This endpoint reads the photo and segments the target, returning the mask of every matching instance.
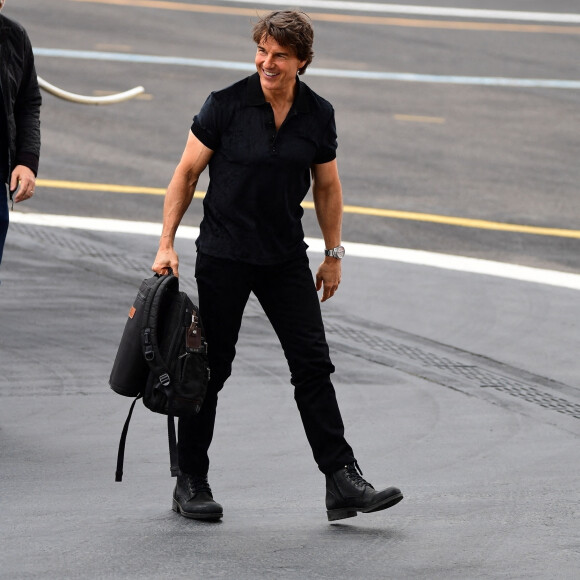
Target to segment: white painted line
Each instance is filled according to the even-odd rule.
[[[478,77],[443,75],[433,75],[406,73],[350,70],[309,67],[308,76],[316,76],[370,80],[380,80],[425,83],[430,83],[530,88],[580,89],[580,80],[544,79],[533,79],[498,77]],[[126,62],[197,67],[216,69],[236,70],[251,72],[255,71],[255,65],[250,63],[242,62],[176,57],[170,57],[149,55],[60,49],[34,48],[35,56],[106,61]]]
[[[141,64],[155,64],[210,68],[216,68],[232,70],[252,71],[256,70],[255,65],[247,62],[224,61],[181,57],[161,56],[126,53],[61,49],[39,48],[33,48],[34,56],[46,56],[50,57],[74,59],[104,61],[129,62]]]
[[[532,21],[566,23],[580,23],[580,14],[572,13],[537,12],[521,11],[455,8],[449,7],[436,7],[378,3],[323,0],[302,0],[298,3],[301,9],[310,8],[333,10],[382,13],[392,13],[414,15],[451,17],[477,19]],[[285,0],[229,0],[230,2],[257,5],[282,6],[287,7],[289,3]]]
[[[118,233],[137,234],[157,236],[161,236],[161,223],[143,222],[113,219],[50,214],[28,213],[23,213],[16,211],[10,212],[10,221],[14,223],[69,229],[79,229],[89,231],[96,231]],[[186,230],[196,230],[195,239],[199,233],[199,228],[189,228],[182,226]]]
[[[580,275],[576,274],[529,267],[479,259],[423,251],[349,242],[344,241],[348,256],[386,260],[482,275],[486,275],[571,289],[580,290]],[[45,214],[12,212],[10,218],[13,223],[50,227],[77,229],[95,231],[145,235],[159,237],[161,232],[161,223],[137,222],[121,220]],[[178,230],[177,239],[195,240],[199,234],[199,228],[181,225]],[[324,249],[324,240],[315,238],[305,238],[311,252],[322,253]]]

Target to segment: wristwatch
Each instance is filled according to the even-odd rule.
[[[325,256],[327,256],[332,257],[338,259],[342,259],[345,255],[345,248],[341,245],[331,249],[325,249],[325,252],[324,250]]]

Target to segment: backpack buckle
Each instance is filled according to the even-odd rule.
[[[163,374],[159,376],[159,380],[162,385],[166,387],[169,386],[170,382],[170,376],[167,374],[169,373],[163,373]]]
[[[145,328],[143,335],[143,339],[145,347],[144,350],[144,356],[147,361],[152,361],[155,356],[151,338],[151,328]]]

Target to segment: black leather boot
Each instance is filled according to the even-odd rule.
[[[223,514],[222,506],[213,499],[212,493],[208,481],[207,476],[198,476],[185,474],[181,474],[177,478],[176,486],[174,492],[172,509],[176,512],[188,518],[204,520],[217,520],[222,518]]]
[[[386,509],[392,507],[403,499],[403,495],[397,487],[391,487],[377,492],[372,485],[362,478],[362,472],[355,462],[340,469],[331,474],[326,474],[326,503],[328,520],[333,521],[357,516],[357,512],[369,513]]]

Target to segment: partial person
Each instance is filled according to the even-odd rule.
[[[10,199],[17,203],[27,200],[34,194],[36,176],[38,171],[40,148],[40,115],[41,97],[34,64],[34,58],[31,43],[25,30],[20,24],[0,14],[0,182],[3,188],[0,198],[0,265],[2,261],[3,251],[9,223],[8,200],[6,190],[8,185]],[[0,11],[3,7],[6,0],[0,0]]]
[[[208,452],[213,436],[218,394],[230,375],[244,309],[251,293],[257,297],[280,341],[289,366],[294,395],[313,456],[326,481],[326,507],[329,521],[390,508],[404,498],[396,486],[378,491],[363,478],[352,449],[345,438],[343,422],[330,376],[335,370],[329,355],[317,291],[322,290],[321,302],[330,299],[339,288],[344,250],[341,244],[342,192],[336,161],[337,139],[333,106],[300,80],[313,58],[313,31],[308,15],[297,11],[275,11],[260,19],[253,28],[256,73],[224,89],[211,93],[193,121],[185,149],[168,187],[164,203],[163,226],[158,252],[152,268],[156,273],[179,272],[179,259],[174,247],[176,231],[192,199],[200,174],[209,166],[209,184],[203,204],[204,213],[197,242],[196,275],[200,312],[206,330],[211,377],[205,402],[198,416],[179,419],[178,446],[180,471],[173,496],[173,510],[188,518],[214,520],[222,518],[222,506],[215,501],[208,481],[209,460]],[[308,260],[302,224],[302,202],[310,188],[311,182],[316,213],[326,246],[325,255],[313,280]]]

